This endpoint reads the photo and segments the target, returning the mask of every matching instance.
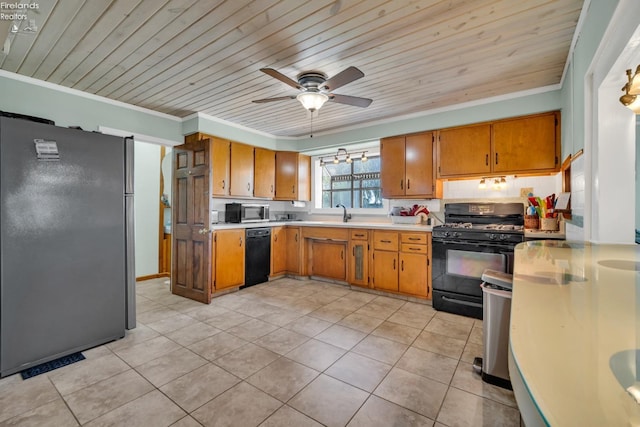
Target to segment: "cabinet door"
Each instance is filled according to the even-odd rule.
[[[346,280],[346,242],[340,242],[325,241],[317,240],[313,240],[311,245],[312,249],[312,275],[339,280]]]
[[[437,155],[439,167],[437,177],[450,177],[488,174],[491,170],[491,128],[489,124],[483,124],[481,125],[469,126],[451,129],[446,129],[439,131],[437,147]]]
[[[232,229],[230,230],[220,230],[216,231],[216,278],[215,287],[217,291],[227,288],[236,286],[240,286],[244,283],[245,229]]]
[[[389,198],[395,196],[405,196],[405,136],[398,137],[384,138],[380,141],[381,171],[381,190],[383,198]]]
[[[230,182],[230,142],[219,138],[212,138],[211,143],[211,165],[213,186],[212,191],[212,195],[217,196],[227,196],[231,193],[229,192]]]
[[[271,237],[272,244],[271,251],[271,275],[279,275],[285,273],[287,268],[287,245],[285,227],[273,227]]]
[[[310,156],[299,154],[298,155],[297,186],[297,192],[295,200],[304,201],[311,201],[311,163]]]
[[[301,270],[300,259],[301,237],[300,228],[289,228],[285,228],[286,234],[286,270],[290,273],[299,275]]]
[[[398,291],[398,252],[374,250],[373,263],[374,277],[373,282],[374,288],[385,290]]]
[[[276,182],[275,200],[297,200],[297,189],[298,153],[292,152],[278,151],[276,154]]]
[[[254,197],[273,198],[275,193],[275,152],[271,150],[255,147],[254,180]]]
[[[369,254],[367,241],[357,240],[350,241],[349,250],[349,283],[353,285],[368,287],[369,282],[368,277],[369,274],[368,263]]]
[[[399,260],[400,264],[399,271],[399,291],[403,293],[419,296],[427,296],[428,290],[427,273],[428,269],[427,262],[427,254],[399,253]]]
[[[552,171],[559,169],[558,156],[558,148],[556,144],[556,114],[550,114],[497,122],[493,124],[493,135],[494,151],[492,160],[494,172],[511,173],[521,172]]]
[[[230,194],[233,196],[248,197],[253,197],[254,165],[254,148],[249,145],[233,142],[232,141],[230,150],[231,154],[231,171]]]
[[[405,145],[405,196],[432,196],[435,190],[435,179],[433,165],[433,132],[406,136]]]

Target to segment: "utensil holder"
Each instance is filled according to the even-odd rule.
[[[558,229],[558,219],[556,218],[541,218],[540,221],[540,229],[544,231],[557,231]]]
[[[539,227],[539,219],[537,215],[525,215],[524,221],[524,225],[525,229],[538,229]]]

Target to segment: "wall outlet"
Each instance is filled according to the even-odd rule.
[[[533,187],[521,187],[520,190],[520,197],[527,197],[529,193],[532,193],[533,195]]]

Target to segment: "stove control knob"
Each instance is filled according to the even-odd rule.
[[[460,232],[453,232],[453,233],[452,237],[457,238],[458,238],[462,235],[461,234]]]
[[[443,237],[447,237],[449,236],[449,232],[447,231],[445,231],[442,233]]]
[[[508,236],[505,234],[501,234],[500,236],[500,240],[502,241],[507,240]]]
[[[489,234],[489,239],[492,240],[496,240],[498,236],[495,234]]]

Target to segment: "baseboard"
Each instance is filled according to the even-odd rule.
[[[149,280],[159,278],[165,278],[170,277],[170,273],[158,273],[156,274],[146,275],[144,276],[136,277],[136,282],[141,281]]]

